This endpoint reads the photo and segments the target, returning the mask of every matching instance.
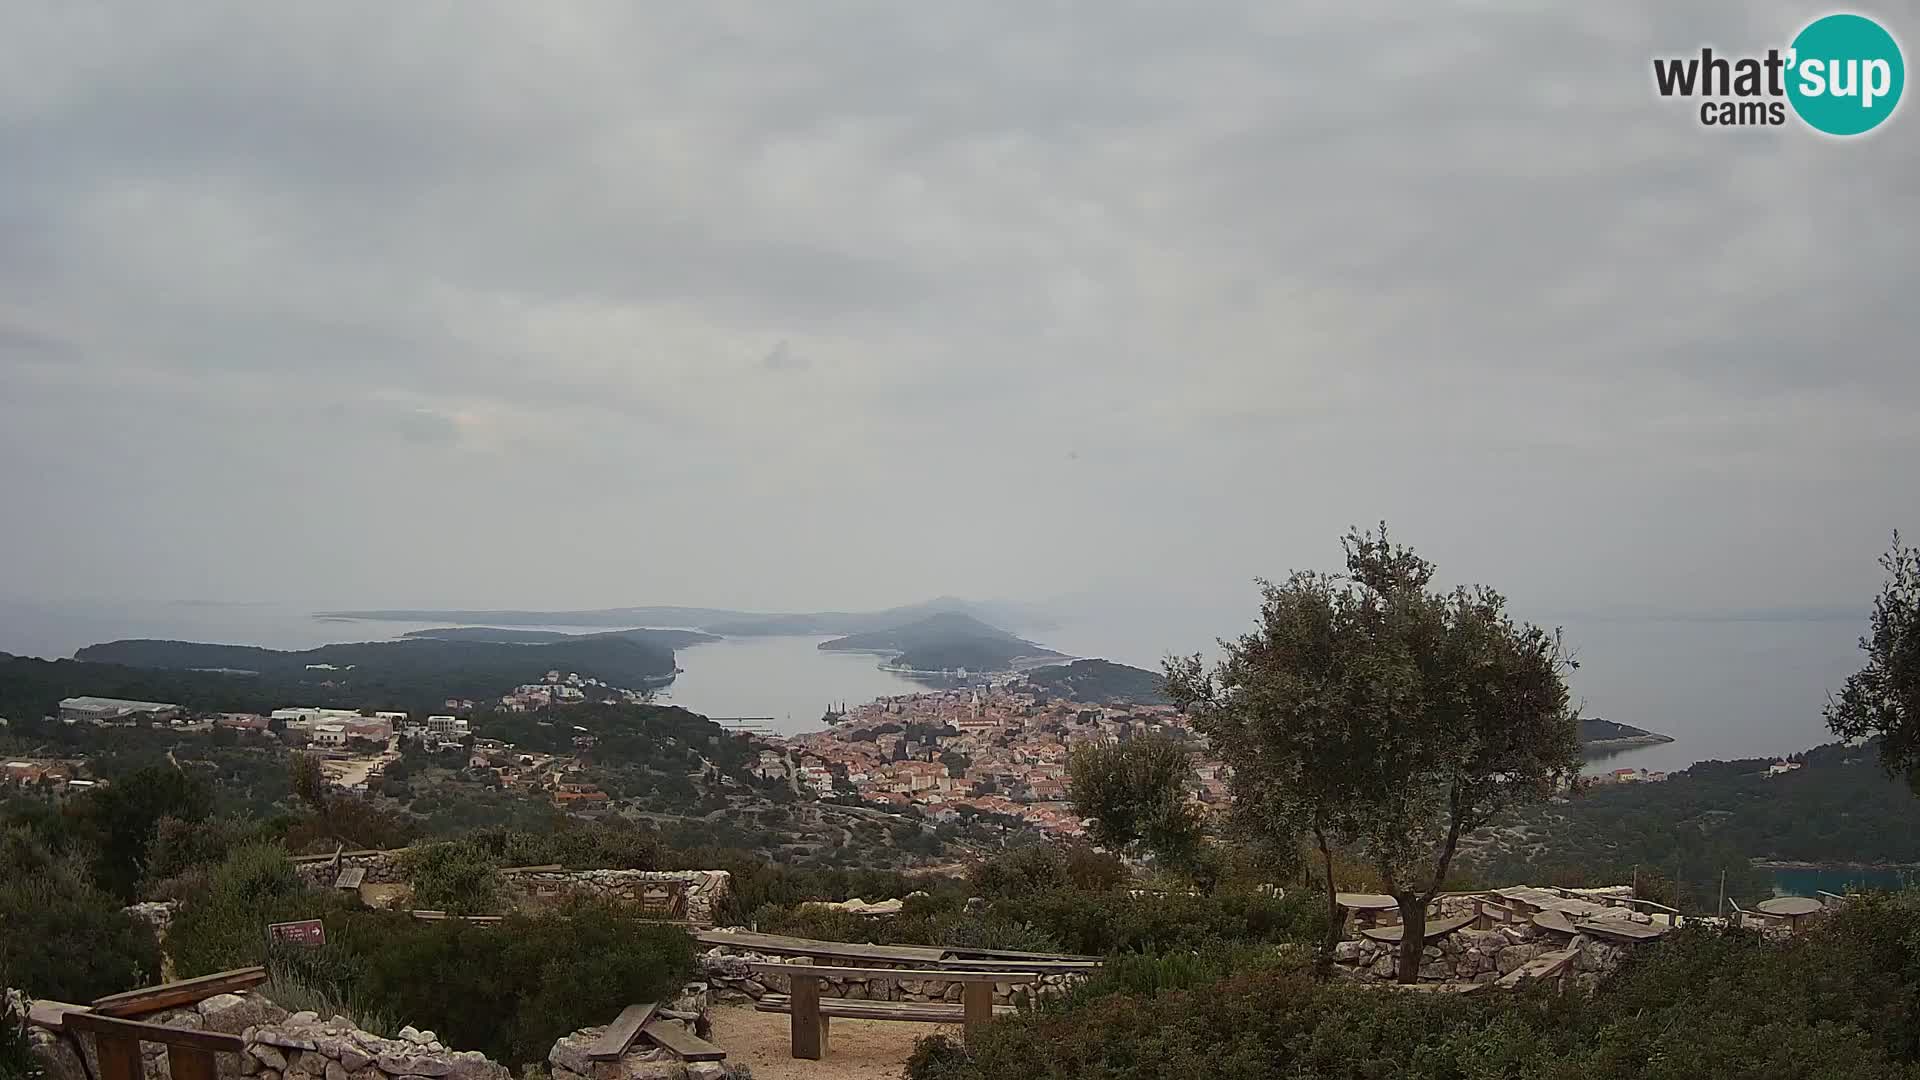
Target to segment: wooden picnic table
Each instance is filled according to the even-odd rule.
[[[750,965],[757,976],[779,975],[788,979],[789,994],[775,1002],[765,997],[755,1006],[763,1011],[783,1011],[790,1014],[791,1056],[798,1059],[821,1060],[827,1049],[830,1018],[837,1015],[854,1018],[917,1021],[961,1019],[969,1038],[996,1013],[993,997],[995,982],[1036,982],[1041,973],[1029,971],[877,968],[755,962]],[[946,1004],[821,998],[822,981],[826,979],[884,979],[958,982],[962,984],[962,1000],[958,1015]]]

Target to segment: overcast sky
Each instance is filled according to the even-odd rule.
[[[1251,577],[1335,564],[1345,527],[1385,517],[1452,580],[1488,581],[1530,611],[1866,606],[1891,529],[1919,532],[1920,120],[1911,101],[1874,136],[1841,143],[1799,127],[1718,131],[1652,91],[1651,56],[1781,46],[1822,7],[1779,3],[947,3],[211,3],[101,5],[0,1],[0,593],[37,604],[232,601],[314,606],[598,606],[672,602],[767,609],[876,607],[944,594],[1091,604],[1120,593],[1251,613]]]

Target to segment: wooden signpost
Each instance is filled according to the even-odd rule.
[[[296,921],[269,924],[268,929],[269,944],[294,944],[316,946],[326,945],[325,925],[318,919],[309,919]]]

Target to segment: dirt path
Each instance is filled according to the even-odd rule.
[[[791,1059],[790,1016],[777,1013],[763,1013],[741,1005],[714,1008],[712,1041],[727,1051],[729,1061],[749,1064],[756,1080],[898,1080],[916,1039],[940,1032],[959,1038],[959,1026],[908,1022],[832,1019],[827,1052],[822,1061]]]

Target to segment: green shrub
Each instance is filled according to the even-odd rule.
[[[1326,918],[1312,896],[1301,890],[1282,899],[1251,892],[1231,892],[1214,895],[1101,893],[1059,889],[1001,899],[991,904],[990,913],[1001,920],[1033,927],[1055,939],[1066,952],[1100,955],[1118,952],[1157,952],[1198,948],[1214,940],[1272,943],[1315,940]]]
[[[0,987],[24,988],[31,996],[78,1002],[133,988],[158,977],[161,955],[149,926],[125,913],[119,899],[92,885],[85,863],[76,855],[56,856],[24,829],[0,830]]]
[[[1814,932],[1781,943],[1738,932],[1689,927],[1644,950],[1603,982],[1593,996],[1487,991],[1471,996],[1404,993],[1313,982],[1304,963],[1265,960],[1224,946],[1156,957],[1115,958],[1098,978],[1060,1003],[991,1024],[968,1045],[924,1040],[907,1067],[908,1080],[1145,1080],[1149,1077],[1199,1075],[1226,1080],[1311,1077],[1344,1080],[1699,1080],[1723,1077],[1810,1077],[1822,1080],[1920,1080],[1915,967],[1920,948],[1920,894],[1862,898]],[[1213,971],[1256,966],[1215,982]]]
[[[180,977],[191,977],[238,967],[265,964],[270,953],[266,927],[271,923],[323,917],[329,913],[356,905],[358,901],[332,890],[309,890],[302,884],[283,849],[269,844],[251,844],[235,849],[209,876],[205,893],[188,898],[169,929],[168,948]]]
[[[466,914],[492,912],[499,905],[500,892],[497,865],[491,855],[478,844],[463,839],[426,845],[405,852],[404,865],[412,891],[414,907]]]
[[[365,971],[348,997],[366,1007],[437,1032],[448,1045],[484,1050],[491,1057],[516,1066],[543,1060],[555,1040],[577,1028],[608,1022],[633,1002],[670,1000],[695,969],[692,939],[677,927],[638,922],[621,908],[578,901],[535,915],[510,915],[498,926],[477,926],[461,920],[427,923],[368,912],[346,918],[342,938],[365,957]]]

